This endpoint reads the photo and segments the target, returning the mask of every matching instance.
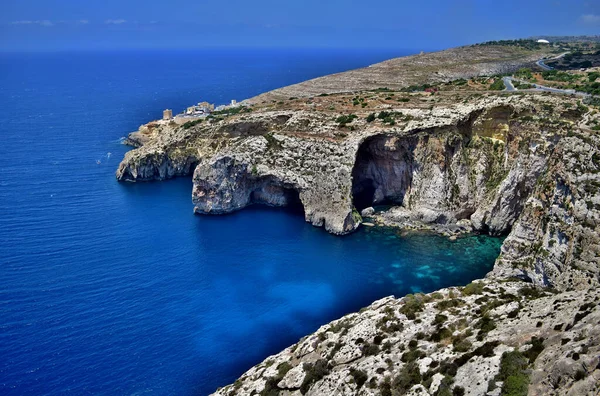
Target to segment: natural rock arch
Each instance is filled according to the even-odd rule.
[[[196,213],[219,214],[233,212],[254,204],[262,204],[275,207],[287,207],[294,211],[304,213],[304,206],[301,199],[301,189],[293,183],[286,182],[274,175],[259,175],[256,170],[245,163],[239,162],[230,157],[223,157],[212,163],[205,163],[198,166],[194,175],[194,187],[192,195]]]
[[[357,151],[356,158],[352,173],[352,194],[355,207],[360,210],[370,206],[387,204],[402,205],[406,194],[411,185],[414,163],[413,152],[418,140],[410,137],[401,139],[381,134],[369,137],[362,142]]]

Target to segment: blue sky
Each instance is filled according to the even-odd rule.
[[[490,40],[526,37],[537,35],[567,35],[600,34],[600,0],[493,0],[368,0],[226,0],[209,2],[202,0],[101,0],[4,0],[0,22],[0,50],[50,50],[143,48],[236,47],[336,47],[429,50]]]

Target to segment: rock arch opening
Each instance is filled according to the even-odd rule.
[[[265,178],[251,191],[249,199],[249,204],[258,204],[276,207],[283,207],[288,211],[299,214],[304,215],[304,207],[300,197],[300,191],[292,185],[282,184],[277,180],[270,178]]]
[[[414,164],[413,152],[417,142],[414,138],[400,138],[384,135],[375,135],[364,140],[359,147],[352,173],[352,193],[354,206],[360,211],[368,207],[378,205],[402,205],[406,194],[411,187]]]

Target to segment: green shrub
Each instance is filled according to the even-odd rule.
[[[392,114],[390,112],[386,111],[381,111],[377,116],[378,119],[384,120],[386,118],[391,116]]]
[[[336,118],[336,120],[335,120],[339,125],[341,127],[345,126],[347,124],[352,123],[354,119],[359,118],[354,114],[350,114],[348,115],[342,115]]]
[[[444,339],[448,338],[452,336],[452,333],[448,328],[444,327],[438,327],[430,336],[429,340],[433,342],[439,342],[443,339]]]
[[[350,321],[346,319],[345,319],[337,321],[335,324],[330,325],[329,329],[326,331],[330,331],[334,333],[338,333],[348,329],[350,326]]]
[[[323,359],[318,359],[314,364],[310,363],[304,363],[303,368],[306,374],[300,388],[300,392],[304,394],[309,390],[311,385],[316,382],[320,380],[324,377],[329,374],[331,368],[328,364],[327,360]]]
[[[472,347],[472,343],[468,340],[458,338],[460,339],[456,339],[453,343],[454,351],[459,352],[467,352]]]
[[[527,68],[520,68],[515,74],[516,77],[518,77],[526,79],[532,79],[533,77],[533,75],[531,69]]]
[[[506,89],[503,81],[501,78],[496,78],[494,82],[490,85],[490,90],[498,90],[498,91]]]
[[[473,351],[473,355],[475,356],[490,357],[494,356],[494,349],[499,345],[499,341],[494,341],[490,342],[487,342]]]
[[[366,118],[366,121],[369,123],[373,122],[376,118],[375,114],[373,113],[369,114]]]
[[[410,362],[404,366],[400,372],[393,380],[391,386],[392,392],[395,394],[404,394],[408,392],[413,386],[420,383],[422,378],[420,372],[418,365],[414,362]]]
[[[383,121],[383,123],[391,125],[395,125],[395,120],[391,117],[386,117]]]
[[[454,383],[454,379],[453,376],[446,375],[441,381],[438,388],[437,392],[434,394],[437,396],[453,396],[453,392],[451,390],[452,384]]]
[[[398,320],[395,316],[386,315],[377,322],[376,327],[382,331],[386,333],[392,333],[402,331],[404,327],[403,323]]]
[[[407,316],[408,319],[414,320],[416,317],[416,313],[422,311],[424,307],[424,300],[422,294],[418,294],[414,295],[413,294],[409,294],[405,296],[403,306],[398,310],[402,313]]]
[[[401,361],[406,363],[413,362],[421,358],[426,356],[424,352],[418,349],[412,349],[402,354],[404,355],[401,356]]]
[[[224,115],[226,116],[252,112],[252,108],[245,106],[237,106],[229,108],[219,111],[214,111],[210,114],[212,115]],[[283,104],[283,102],[278,102],[278,104]]]
[[[371,344],[367,342],[365,342],[362,348],[362,352],[363,356],[373,356],[378,354],[380,350],[379,346],[374,344]]]
[[[429,84],[425,83],[427,84],[417,85],[412,85],[408,87],[404,88],[401,89],[402,92],[413,92],[424,91],[429,88],[430,88],[434,87],[430,84]]]
[[[522,353],[517,350],[510,352],[504,352],[501,358],[500,367],[499,373],[496,379],[500,381],[505,381],[508,377],[520,374],[522,372],[527,369],[528,365],[528,360]]]
[[[482,294],[483,292],[484,284],[480,282],[472,282],[466,286],[462,289],[462,293],[463,295],[467,295]]]
[[[526,287],[519,290],[519,294],[527,299],[537,299],[546,296],[546,293],[541,288],[533,287]]]
[[[185,123],[182,125],[183,129],[187,129],[186,130],[202,122],[204,120],[202,119],[196,119],[198,120],[189,121]]]
[[[441,314],[436,314],[435,319],[434,317],[433,324],[437,325],[445,323],[448,319],[449,318],[445,315]]]
[[[501,359],[499,374],[494,378],[498,381],[503,381],[501,392],[501,395],[512,396],[526,396],[528,392],[529,376],[526,371],[528,366],[528,360],[522,353],[517,350],[510,352],[504,352]]]
[[[544,349],[544,344],[543,346],[544,338],[532,337],[531,341],[529,343],[533,346],[522,354],[528,358],[530,364],[533,364],[539,355]]]
[[[352,368],[350,370],[350,374],[353,378],[355,382],[357,385],[357,389],[360,389],[368,379],[368,375],[363,371]]]
[[[277,368],[279,373],[275,377],[267,378],[264,389],[260,392],[259,396],[275,396],[279,395],[280,390],[277,385],[283,378],[292,367],[290,363],[286,362],[282,362]]]
[[[392,396],[391,383],[390,378],[388,377],[386,377],[382,383],[379,388],[380,392],[380,396]]]
[[[510,396],[524,396],[528,395],[529,376],[523,373],[508,377],[503,383],[501,391],[501,395]]]
[[[459,366],[456,363],[452,362],[446,360],[440,364],[438,371],[442,374],[447,376],[452,377],[456,376]]]
[[[496,327],[495,321],[488,315],[484,315],[475,325],[475,327],[480,329],[480,333],[487,333],[495,329]]]
[[[453,299],[445,300],[441,301],[437,303],[435,307],[439,310],[446,310],[450,308],[455,308],[464,305],[464,303],[461,299],[451,298]]]

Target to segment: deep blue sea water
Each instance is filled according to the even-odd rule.
[[[119,184],[113,174],[126,149],[118,140],[143,123],[159,117],[163,108],[178,110],[202,100],[223,103],[317,76],[373,63],[404,53],[351,51],[214,50],[199,52],[144,52],[16,54],[0,54],[0,340],[0,395],[141,395],[204,395],[230,382],[254,364],[345,313],[355,311],[378,298],[463,284],[486,274],[498,253],[500,240],[475,236],[454,242],[431,236],[400,237],[392,232],[366,228],[348,237],[335,237],[304,222],[300,215],[280,210],[257,207],[226,216],[204,217],[192,215],[190,178],[159,183]]]

